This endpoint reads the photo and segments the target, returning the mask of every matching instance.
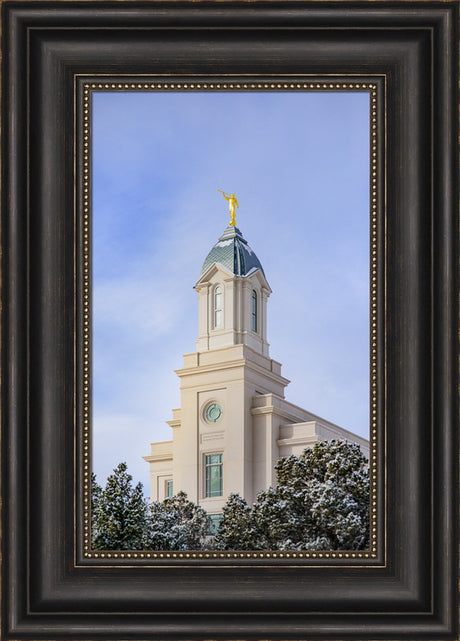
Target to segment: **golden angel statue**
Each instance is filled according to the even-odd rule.
[[[218,189],[217,191],[220,191],[223,195],[225,199],[229,202],[229,210],[231,217],[230,226],[236,226],[235,211],[235,204],[239,209],[239,205],[236,197],[234,193],[230,194],[232,195],[227,195],[227,193],[223,191]]]

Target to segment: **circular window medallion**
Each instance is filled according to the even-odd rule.
[[[217,403],[211,403],[206,409],[205,414],[206,420],[211,423],[215,423],[219,421],[223,414],[223,410],[221,406]]]

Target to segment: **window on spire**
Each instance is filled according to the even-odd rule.
[[[222,293],[222,288],[219,286],[217,286],[214,291],[214,329],[221,328],[223,325],[223,316]]]
[[[258,315],[258,305],[257,294],[255,290],[253,290],[252,293],[252,330],[255,332],[259,331],[258,330],[257,313]]]

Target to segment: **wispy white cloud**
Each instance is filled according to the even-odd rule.
[[[149,486],[148,465],[141,458],[148,453],[144,443],[143,439],[154,431],[153,427],[148,418],[142,417],[137,414],[105,414],[95,413],[93,420],[94,424],[93,435],[93,468],[96,472],[97,480],[100,484],[105,485],[106,480],[118,463],[124,460],[128,465],[128,470],[131,474],[135,482],[142,482],[145,494],[149,495]]]
[[[156,337],[173,331],[177,321],[175,314],[177,307],[177,298],[174,289],[163,283],[158,283],[154,286],[151,279],[139,279],[133,276],[129,278],[121,278],[111,281],[97,284],[94,288],[94,312],[95,321],[99,327],[111,327],[120,332],[130,335],[134,333],[137,341],[142,337],[151,341]]]

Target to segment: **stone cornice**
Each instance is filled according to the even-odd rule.
[[[173,456],[172,452],[170,453],[166,453],[155,455],[151,455],[141,457],[147,462],[171,461],[173,460]]]
[[[280,447],[294,445],[301,445],[307,443],[314,443],[320,440],[320,437],[316,434],[311,435],[299,437],[292,437],[288,438],[280,439],[276,441],[278,446]]]
[[[165,422],[172,428],[177,428],[181,427],[181,420],[179,419],[173,419]]]
[[[179,370],[175,370],[175,373],[181,378],[198,374],[202,374],[212,372],[235,369],[246,367],[247,369],[263,375],[271,379],[284,386],[288,385],[290,380],[285,378],[269,369],[263,367],[244,357],[227,362],[204,365],[200,365],[188,368],[183,368]]]
[[[214,371],[230,369],[237,368],[244,366],[247,359],[241,358],[230,361],[217,363],[213,364],[193,366],[193,367],[179,369],[174,371],[180,378],[200,373],[214,372]]]
[[[278,416],[288,420],[292,421],[292,424],[300,423],[299,417],[274,406],[262,406],[264,407],[251,408],[251,413],[253,416],[270,414]]]

